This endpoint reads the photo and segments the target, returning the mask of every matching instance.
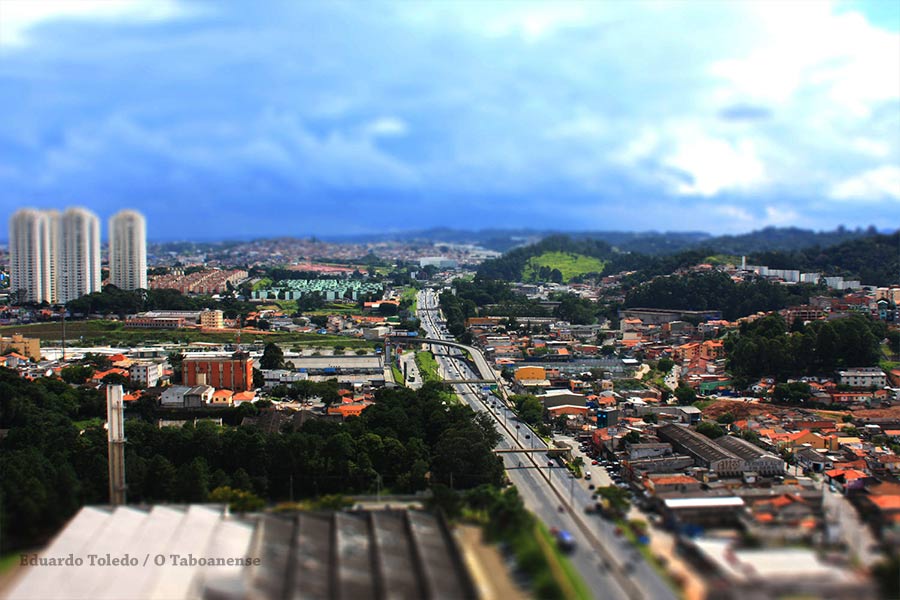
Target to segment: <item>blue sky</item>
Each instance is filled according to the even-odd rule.
[[[745,231],[769,225],[832,228],[838,224],[895,229],[900,223],[900,2],[733,1],[552,3],[548,2],[199,2],[180,0],[0,0],[0,218],[23,206],[87,206],[106,218],[124,206],[145,211],[151,239],[213,239],[254,236],[381,232],[434,226],[584,229]]]

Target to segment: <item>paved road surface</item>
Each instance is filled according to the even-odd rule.
[[[584,508],[594,502],[590,491],[577,484],[563,467],[549,467],[546,453],[540,452],[529,454],[501,454],[509,478],[515,484],[527,507],[549,527],[555,527],[572,532],[578,549],[569,557],[597,598],[644,598],[648,600],[668,600],[676,597],[669,587],[628,542],[614,535],[614,526],[598,516],[585,514]],[[546,445],[526,424],[515,422],[513,413],[494,397],[483,398],[479,385],[455,384],[454,388],[459,397],[477,411],[487,411],[495,418],[502,438],[498,448],[532,447],[546,449]],[[451,338],[437,323],[437,296],[428,289],[419,293],[419,315],[428,338]],[[438,352],[436,359],[445,377],[452,379],[473,379],[478,377],[462,358],[459,350],[435,348]]]

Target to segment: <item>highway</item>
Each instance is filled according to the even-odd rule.
[[[614,535],[614,525],[599,516],[585,513],[585,508],[594,503],[591,493],[576,481],[564,467],[551,466],[545,452],[530,453],[501,453],[508,477],[517,488],[527,508],[535,514],[548,526],[568,530],[576,540],[576,551],[569,557],[596,598],[664,600],[677,598],[673,592],[662,579],[627,541]],[[498,448],[532,448],[547,449],[545,442],[524,423],[518,422],[503,400],[483,395],[480,384],[453,384],[454,392],[475,411],[487,412],[495,418],[501,438]],[[450,380],[468,380],[481,378],[483,374],[475,373],[464,359],[460,349],[432,345],[443,378]],[[428,289],[418,292],[418,315],[428,338],[447,340],[453,339],[440,324],[437,295]],[[476,349],[469,349],[480,366],[479,371],[484,371],[484,356]]]

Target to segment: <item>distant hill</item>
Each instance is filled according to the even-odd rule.
[[[774,268],[787,268],[821,272],[827,275],[841,275],[847,278],[859,278],[863,284],[883,286],[900,284],[900,230],[890,235],[871,235],[823,248],[817,247],[806,248],[793,251],[771,251],[752,254],[749,259],[755,264],[764,264]]]
[[[596,240],[604,242],[616,251],[649,255],[667,255],[695,248],[708,248],[711,254],[742,255],[775,250],[790,251],[814,246],[825,247],[877,233],[874,229],[865,230],[861,229],[851,230],[840,228],[833,231],[818,232],[796,228],[781,228],[770,227],[747,234],[715,236],[702,232],[662,232],[584,231],[564,232],[549,230],[521,229],[489,229],[470,231],[447,228],[434,228],[425,230],[353,236],[329,237],[331,241],[353,242],[357,243],[389,240],[461,243],[470,243],[501,252],[537,243],[543,239],[554,236],[564,235],[573,240]]]
[[[480,266],[478,273],[483,278],[511,281],[566,281],[588,273],[609,274],[630,271],[636,272],[626,283],[633,284],[701,262],[716,262],[745,255],[752,264],[764,264],[774,268],[787,268],[860,278],[865,284],[886,285],[897,282],[900,275],[900,232],[884,235],[840,230],[821,233],[797,229],[777,229],[772,228],[739,236],[723,236],[704,240],[702,244],[692,244],[675,253],[646,253],[625,250],[622,246],[613,247],[608,241],[584,237],[554,235],[530,245],[513,249],[497,259],[487,261]]]

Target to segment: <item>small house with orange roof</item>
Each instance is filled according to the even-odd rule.
[[[232,399],[233,406],[238,406],[245,402],[254,402],[256,399],[256,395],[254,391],[250,390],[251,391],[245,391],[237,392],[233,394]]]
[[[234,402],[233,398],[235,394],[232,390],[224,389],[217,389],[213,394],[209,402],[209,407],[230,407],[234,406]]]
[[[832,484],[840,490],[845,493],[850,490],[858,489],[862,489],[869,475],[861,470],[855,469],[835,468],[824,473],[826,483]]]

